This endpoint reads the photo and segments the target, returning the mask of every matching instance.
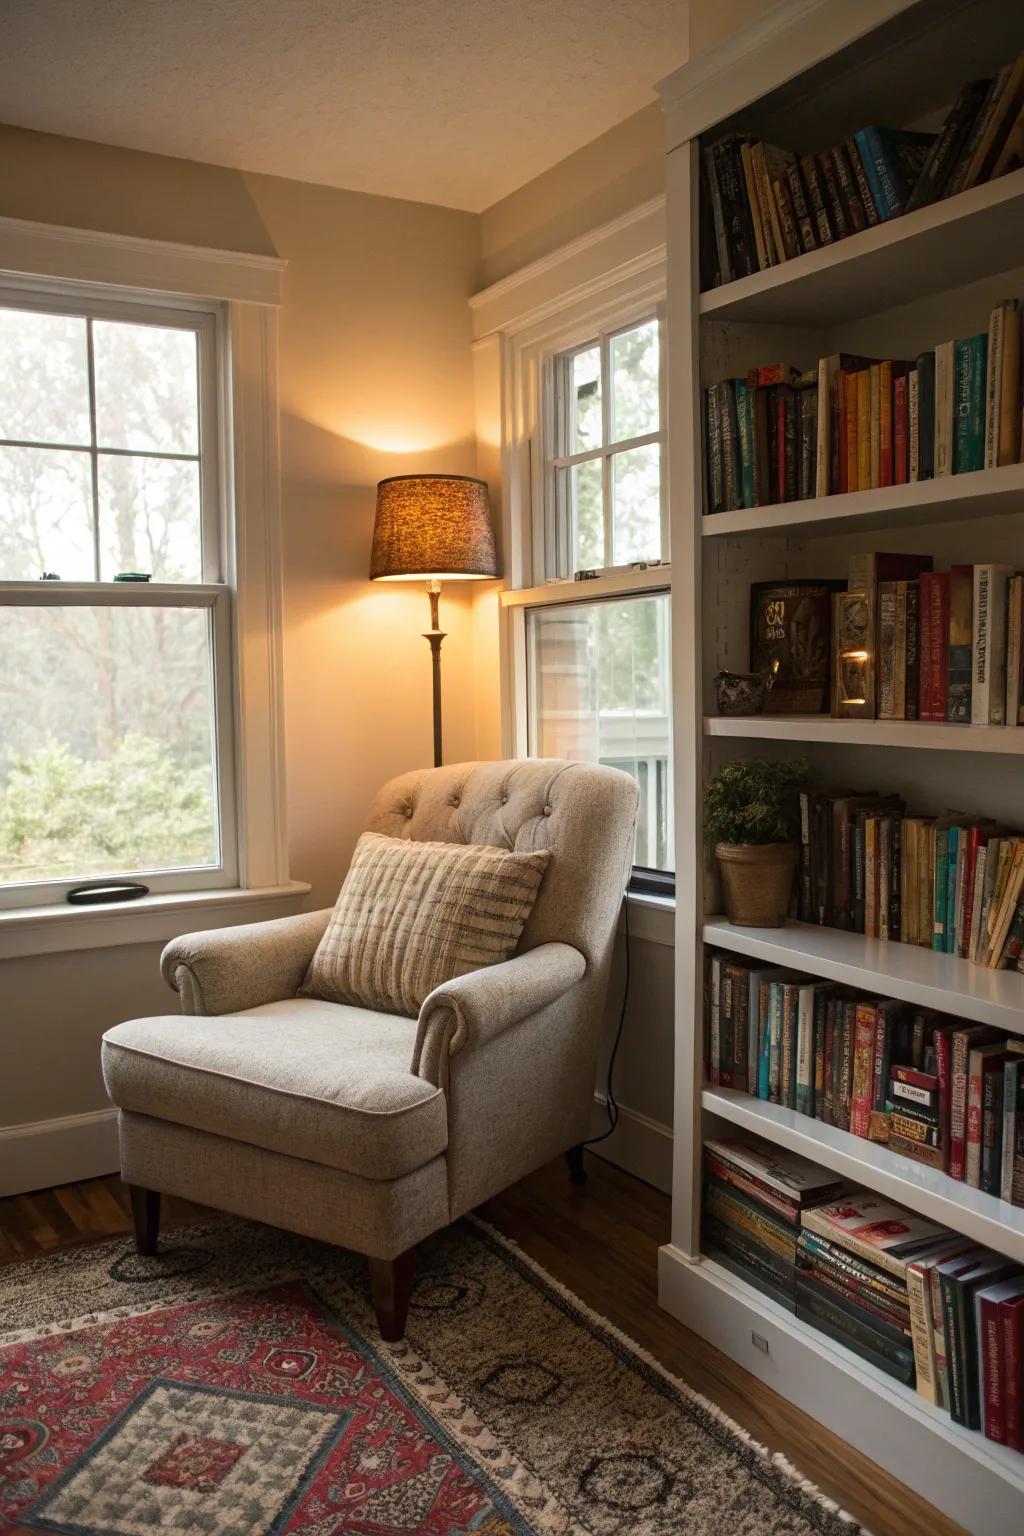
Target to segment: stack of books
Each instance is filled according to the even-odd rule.
[[[847,789],[808,789],[800,792],[801,838],[796,908],[799,920],[954,954],[993,970],[1014,968],[1024,973],[1024,834],[1001,828],[993,819],[952,811],[938,817],[908,814],[900,796]]]
[[[801,155],[733,132],[702,150],[701,285],[705,289],[748,276],[1014,170],[1021,163],[1024,141],[1024,55],[992,77],[967,83],[958,95],[938,135],[869,125],[821,153]]]
[[[1017,299],[1006,299],[991,311],[987,332],[943,342],[911,359],[876,359],[843,352],[824,357],[806,372],[778,362],[750,369],[745,377],[720,381],[705,389],[705,445],[707,469],[707,512],[712,513],[890,486],[1017,463],[1021,455],[1021,311]]]
[[[796,1312],[796,1263],[801,1214],[807,1205],[835,1198],[843,1187],[833,1174],[802,1158],[768,1143],[744,1138],[705,1141],[704,1150],[703,1249],[791,1312]]]
[[[827,1170],[765,1142],[738,1137],[705,1141],[702,1247],[706,1254],[809,1324],[950,1414],[951,1419],[1017,1451],[1024,1451],[1024,1273],[1018,1265],[950,1230],[857,1187],[848,1189]]]
[[[915,1385],[915,1357],[906,1267],[912,1259],[947,1254],[963,1241],[943,1227],[891,1204],[864,1190],[853,1190],[837,1201],[803,1211],[798,1249],[797,1315],[885,1372],[908,1385]]]
[[[710,956],[705,994],[707,1079],[711,1085],[730,1088],[791,1109],[862,1138],[869,1139],[1016,1206],[1024,1206],[1024,1039],[1004,1036],[999,1030],[753,962],[719,952]]]
[[[945,571],[933,571],[931,556],[864,553],[850,558],[846,588],[832,596],[831,713],[838,718],[906,719],[982,726],[1024,725],[1024,576],[1005,563],[958,564]],[[752,657],[758,652],[752,630]]]

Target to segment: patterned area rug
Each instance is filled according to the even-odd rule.
[[[464,1222],[423,1246],[406,1342],[382,1345],[368,1303],[363,1263],[350,1254],[248,1223],[224,1220],[168,1233],[158,1259],[140,1259],[120,1241],[87,1247],[0,1271],[0,1533],[57,1531],[74,1536],[138,1536],[156,1530],[200,1536],[471,1536],[854,1536],[859,1527],[783,1463],[771,1459],[711,1405],[678,1383],[491,1229]]]

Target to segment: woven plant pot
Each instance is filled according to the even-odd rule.
[[[715,848],[726,914],[733,925],[772,928],[784,925],[789,906],[797,857],[797,845],[788,843],[734,845],[719,843]]]

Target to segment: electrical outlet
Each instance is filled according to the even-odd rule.
[[[751,1338],[753,1345],[760,1351],[766,1355],[770,1355],[770,1347],[767,1339],[753,1330],[751,1331]]]

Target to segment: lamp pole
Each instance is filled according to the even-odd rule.
[[[442,716],[441,693],[441,645],[446,633],[440,629],[439,610],[440,581],[432,580],[427,583],[427,590],[430,607],[430,630],[424,633],[432,652],[433,728],[434,767],[442,766]]]

